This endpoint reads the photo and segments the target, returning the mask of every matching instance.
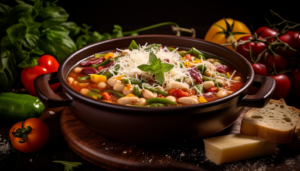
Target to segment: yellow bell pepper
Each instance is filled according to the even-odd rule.
[[[129,94],[124,97],[137,97],[135,95],[130,93],[131,94]]]
[[[90,76],[91,80],[92,81],[96,83],[105,82],[107,81],[107,77],[104,75],[91,74]]]
[[[185,63],[184,61],[184,65],[187,69],[188,68],[192,66],[194,65],[190,64],[190,62],[186,61]]]
[[[112,53],[107,53],[104,57],[105,59],[112,58],[113,58],[114,54]]]
[[[122,78],[125,76],[123,75],[116,77],[115,79],[122,81]]]
[[[198,100],[199,102],[200,103],[204,103],[208,101],[202,96],[200,96]]]
[[[229,72],[227,72],[227,77],[230,78],[231,74],[230,76]]]

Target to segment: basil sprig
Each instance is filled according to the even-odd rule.
[[[148,63],[150,64],[143,64],[138,66],[138,67],[140,70],[149,72],[150,75],[152,75],[154,74],[157,81],[162,84],[165,81],[164,72],[167,72],[171,70],[174,66],[174,65],[166,63],[162,63],[160,59],[152,52],[151,51],[149,55],[149,59]]]

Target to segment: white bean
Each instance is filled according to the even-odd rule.
[[[125,89],[124,87],[123,92],[124,93],[122,94],[127,95],[131,93],[133,93],[133,89],[132,88],[130,89]]]
[[[213,85],[214,87],[214,82],[212,81],[206,81],[201,84],[203,84],[203,88],[206,90],[212,87]]]
[[[156,97],[156,95],[150,91],[146,89],[142,90],[142,96],[147,99]]]
[[[113,86],[117,83],[121,83],[121,81],[114,78],[111,78],[107,80],[107,82],[111,87],[115,87]]]
[[[237,81],[241,81],[243,79],[239,76],[234,77],[232,80]]]
[[[169,83],[169,87],[174,89],[178,88],[179,89],[188,89],[189,87],[190,86],[186,83],[179,82],[175,81]]]
[[[74,82],[74,85],[77,85],[78,83],[78,81],[76,79]]]
[[[72,84],[74,82],[74,78],[72,77],[68,77],[67,80],[69,84]]]
[[[139,98],[138,105],[142,105],[142,106],[146,105],[146,99],[144,98]]]
[[[205,75],[211,77],[215,77],[215,72],[210,70],[206,70],[204,74]]]
[[[218,91],[216,95],[216,97],[220,98],[224,97],[228,95],[227,91],[221,89],[221,90]]]
[[[215,66],[220,65],[222,64],[218,62],[213,62],[214,67]]]
[[[120,92],[124,92],[123,91],[125,87],[125,84],[121,83],[123,82],[119,82],[117,83],[113,86],[113,90]]]
[[[168,99],[172,101],[176,102],[176,98],[173,96],[167,96],[166,99]]]
[[[130,105],[136,104],[139,100],[139,98],[137,97],[123,97],[119,99],[118,98],[117,103],[123,105],[132,104]]]
[[[190,85],[195,84],[196,83],[196,79],[187,78],[186,80],[185,78],[185,82]]]
[[[216,79],[216,83],[220,86],[224,86],[224,81],[221,79]]]
[[[193,95],[188,97],[196,98],[194,99],[198,100],[198,97],[195,95]]]
[[[74,70],[75,73],[80,73],[81,72],[83,68],[79,67],[75,67]]]
[[[100,82],[97,86],[102,89],[103,89],[107,87],[107,84],[104,82]]]
[[[178,99],[179,104],[180,103],[189,105],[194,104],[198,104],[199,103],[198,100],[192,97],[182,97]]]
[[[86,88],[82,88],[80,91],[80,92],[82,95],[86,95],[90,90]]]

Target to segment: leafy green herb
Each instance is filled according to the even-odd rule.
[[[157,81],[162,84],[165,81],[164,72],[167,72],[171,70],[174,66],[174,65],[166,63],[162,63],[160,59],[158,59],[156,55],[152,52],[150,52],[149,57],[149,62],[148,60],[149,65],[145,64],[138,66],[139,69],[143,71],[148,71],[150,75],[152,75],[154,74]]]
[[[83,164],[80,162],[75,162],[61,161],[52,161],[54,162],[63,164],[65,166],[64,170],[67,171],[74,171],[74,169],[72,168],[77,167],[78,167],[78,166]]]
[[[135,41],[133,39],[132,41],[128,48],[129,50],[138,49],[139,49],[139,47]]]

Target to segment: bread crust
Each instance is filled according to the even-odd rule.
[[[267,105],[265,107],[269,104],[269,105],[273,103],[280,105],[284,105],[285,106],[287,111],[291,110],[298,113],[298,116],[294,117],[296,116],[291,117],[291,123],[293,123],[292,126],[287,127],[283,130],[282,128],[277,128],[274,126],[269,126],[266,124],[264,124],[264,120],[262,121],[258,121],[252,118],[251,119],[252,114],[258,110],[257,108],[253,108],[247,112],[244,116],[242,120],[241,127],[241,132],[239,133],[246,135],[257,136],[271,142],[278,143],[288,143],[292,141],[294,133],[294,131],[298,123],[298,119],[300,112],[300,110],[293,107],[290,107],[286,105],[283,99],[277,100],[275,100],[271,99]]]

